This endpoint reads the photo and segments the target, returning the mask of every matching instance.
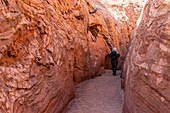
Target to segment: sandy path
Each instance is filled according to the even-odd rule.
[[[122,113],[123,101],[123,91],[121,90],[120,81],[120,71],[118,71],[118,76],[114,76],[112,75],[112,71],[108,70],[106,70],[106,73],[101,76],[94,79],[88,80],[81,83],[75,87],[76,97],[69,105],[68,109],[66,113]]]

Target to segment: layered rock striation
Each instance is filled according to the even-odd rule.
[[[119,59],[119,63],[118,68],[120,69],[122,67],[123,61],[125,57],[127,52],[127,48],[129,44],[131,34],[134,29],[136,25],[136,23],[139,17],[146,0],[137,0],[139,1],[133,0],[95,0],[101,3],[102,5],[106,7],[108,12],[110,12],[111,16],[114,17],[114,22],[116,26],[116,30],[117,30],[116,36],[112,36],[113,38],[118,37],[118,46],[116,46],[118,49],[121,55]],[[97,7],[97,5],[95,3],[93,6]],[[107,67],[109,67],[107,62],[106,68]],[[103,9],[99,7],[98,10]],[[109,62],[111,61],[106,61]],[[103,10],[105,10],[104,8]]]
[[[170,18],[169,14],[170,10],[169,11],[170,2],[167,0],[149,0],[146,4],[140,17],[138,21],[137,26],[133,32],[131,38],[130,47],[129,45],[128,53],[123,66],[122,82],[122,86],[125,88],[125,92],[124,113],[170,113],[170,80],[170,64],[170,31],[169,33],[170,27]]]
[[[69,29],[62,26],[68,24],[66,23],[70,21],[64,21],[66,17],[65,13],[62,14],[64,2],[60,3],[57,1],[49,1],[39,0],[41,1],[33,0],[1,0],[0,7],[1,7],[0,14],[0,69],[0,113],[36,113],[40,112],[49,113],[61,113],[70,100],[74,97],[74,85],[72,80],[73,64],[73,52],[71,44],[72,40],[70,36],[66,36]]]
[[[117,42],[112,43],[112,40],[117,38],[110,38],[110,35],[113,35],[116,30],[114,26],[110,26],[112,19],[107,16],[103,17],[99,11],[95,12],[90,2],[77,0],[66,0],[68,1],[50,0],[45,1],[43,0],[1,0],[0,5],[0,78],[0,113],[36,113],[40,112],[51,113],[62,113],[68,103],[74,96],[74,83],[76,84],[82,81],[93,77],[100,74],[103,71],[99,71],[104,65],[105,57],[110,51],[110,50]]]
[[[115,18],[105,5],[101,4],[99,1],[79,0],[24,0],[0,0],[0,75],[0,112],[5,113],[37,113],[41,112],[48,113],[59,113],[63,112],[68,103],[74,96],[74,84],[78,84],[84,80],[97,76],[103,73],[104,67],[109,67],[110,62],[108,56],[108,55],[113,47],[117,47],[120,54],[124,54],[129,41],[129,35],[127,27],[123,27],[120,21]],[[123,57],[120,59],[122,63]]]

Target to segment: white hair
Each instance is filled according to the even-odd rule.
[[[117,50],[114,46],[113,50],[117,51]]]

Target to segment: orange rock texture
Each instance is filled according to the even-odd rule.
[[[92,3],[93,6],[102,11],[107,9],[107,13],[110,12],[111,16],[115,18],[112,19],[115,21],[112,21],[109,27],[111,26],[113,27],[115,23],[116,32],[115,30],[110,30],[111,34],[113,32],[115,33],[110,35],[112,39],[113,36],[113,40],[114,46],[116,46],[121,55],[119,59],[119,63],[118,68],[120,69],[122,66],[123,61],[126,55],[127,50],[127,46],[128,46],[130,40],[130,36],[135,27],[137,21],[140,15],[142,9],[144,5],[146,0],[109,0],[96,0],[94,1],[98,2],[103,5],[106,9],[105,9],[102,7],[100,7],[96,4]],[[110,60],[106,55],[105,67],[107,68],[111,68],[110,61]]]
[[[67,36],[64,32],[68,32],[66,28],[62,25],[65,25],[67,21],[63,22],[65,15],[65,13],[62,14],[59,9],[55,9],[56,7],[62,9],[59,2],[39,0],[1,0],[0,7],[1,7],[0,14],[0,69],[0,112],[3,113],[53,113],[60,113],[68,103],[74,96],[74,85],[72,81],[72,74],[73,68],[72,61],[73,63],[71,44],[72,39]]]
[[[170,42],[170,18],[169,14],[170,10],[169,8],[170,4],[169,0],[149,0],[146,4],[140,17],[137,23],[137,26],[133,32],[131,38],[130,46],[128,50],[128,53],[123,66],[122,82],[125,89],[125,94],[124,111],[123,113],[170,113],[170,81]]]
[[[121,23],[119,19],[115,19],[113,14],[108,9],[108,8],[98,1],[78,0],[4,0],[0,0],[0,113],[37,113],[41,112],[46,113],[62,113],[68,103],[74,96],[74,84],[77,84],[84,80],[100,75],[104,71],[104,67],[109,67],[110,62],[109,61],[108,55],[113,47],[117,47],[119,52],[123,55],[125,53],[129,39],[129,28]],[[122,61],[123,57],[120,60],[120,66]]]

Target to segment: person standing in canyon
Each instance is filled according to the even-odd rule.
[[[118,63],[118,59],[120,56],[120,55],[116,49],[115,46],[112,51],[109,55],[111,59],[112,69],[113,71],[113,75],[116,76],[116,72]]]

